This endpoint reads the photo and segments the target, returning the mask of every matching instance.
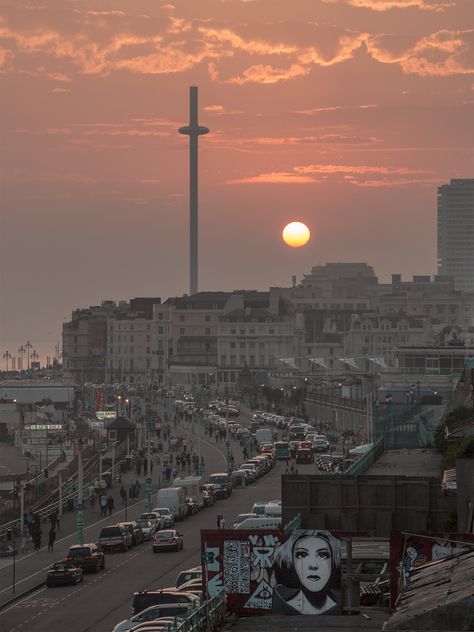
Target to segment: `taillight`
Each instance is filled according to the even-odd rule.
[[[175,538],[173,538],[172,541],[173,543],[177,543],[177,539]]]
[[[157,542],[156,538],[153,538],[152,543],[154,544],[158,543]]]
[[[94,555],[88,555],[84,558],[87,560],[92,560],[94,559],[93,556]]]
[[[73,558],[69,556],[68,556],[63,559],[66,561],[72,561]]]

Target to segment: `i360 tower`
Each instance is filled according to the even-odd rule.
[[[209,133],[209,128],[198,125],[198,90],[197,86],[190,86],[190,118],[189,125],[179,128],[179,133],[189,136],[190,142],[190,171],[189,192],[190,214],[190,295],[195,294],[198,290],[198,136]]]

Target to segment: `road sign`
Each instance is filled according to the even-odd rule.
[[[104,420],[109,419],[107,420],[112,420],[116,419],[117,415],[116,411],[96,411],[96,418],[99,420]]]

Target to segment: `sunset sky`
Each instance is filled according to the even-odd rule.
[[[473,177],[474,85],[474,0],[179,0],[168,3],[155,0],[0,0],[1,222],[1,350],[13,353],[28,337],[42,354],[51,353],[70,310],[112,299],[183,294],[188,287],[188,140],[176,131],[188,122],[188,87],[199,85],[200,124],[210,127],[210,135],[200,138],[200,289],[266,289],[271,285],[290,285],[292,273],[299,278],[314,265],[332,261],[368,261],[383,281],[392,273],[434,274],[436,270],[436,187],[452,178]],[[312,232],[310,244],[296,251],[283,244],[280,234],[284,225],[293,219],[306,223]]]

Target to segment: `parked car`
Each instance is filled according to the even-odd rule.
[[[177,551],[183,549],[184,543],[184,539],[182,534],[176,530],[163,530],[158,532],[153,540],[153,552],[155,553],[161,550],[169,550],[171,549]]]
[[[176,581],[176,588],[180,587],[181,585],[194,579],[202,579],[202,566],[198,566],[182,571],[178,575]]]
[[[310,464],[314,462],[313,451],[310,449],[301,449],[301,448],[297,450],[296,455],[296,463],[299,464]]]
[[[219,494],[217,493],[222,494],[221,488],[220,486],[216,484],[207,483],[202,486],[204,491],[206,491],[211,494],[214,500],[214,502],[219,499]]]
[[[164,521],[163,528],[168,528],[173,526],[175,521],[174,519],[174,515],[170,508],[166,507],[158,507],[151,510],[160,514]]]
[[[47,587],[79,583],[83,581],[83,572],[82,568],[70,562],[55,562],[47,572],[46,583]]]
[[[199,507],[197,502],[191,498],[186,498],[186,502],[188,509],[188,516],[190,516],[198,513],[199,511]]]
[[[70,547],[64,561],[79,567],[86,571],[98,572],[99,569],[105,569],[105,556],[102,550],[94,543],[88,543],[83,545],[74,545]]]
[[[235,529],[244,520],[248,518],[251,518],[258,517],[256,513],[243,513],[237,515],[234,521],[233,528]]]
[[[109,552],[115,550],[127,551],[132,545],[132,536],[129,530],[117,523],[116,525],[110,525],[102,528],[99,535],[99,543],[104,551]]]
[[[145,540],[152,540],[156,533],[156,526],[157,525],[146,519],[139,519],[137,523],[142,531]]]
[[[123,620],[114,627],[113,632],[125,632],[135,627],[140,623],[151,621],[155,622],[159,620],[165,619],[173,624],[175,617],[181,618],[185,618],[191,614],[195,609],[193,605],[174,603],[168,604],[154,605],[149,607],[137,614],[132,616],[128,619]]]
[[[149,520],[154,524],[157,531],[164,528],[164,521],[165,523],[164,517],[157,511],[155,510],[151,512],[145,512],[141,514],[139,519]]]
[[[136,546],[144,542],[144,535],[142,530],[136,521],[127,522],[119,523],[119,526],[122,526],[130,533],[132,546]]]
[[[202,494],[204,503],[204,507],[209,507],[214,505],[215,501],[213,494],[207,490],[203,490]]]
[[[174,589],[164,589],[157,591],[147,591],[135,592],[133,596],[132,609],[132,614],[136,614],[153,605],[168,604],[186,604],[195,606],[199,606],[199,598],[192,594],[183,592],[179,592]]]
[[[201,598],[203,594],[203,588],[202,579],[197,578],[190,580],[176,589],[179,592],[184,592],[193,594]]]
[[[227,496],[230,496],[232,492],[232,482],[231,478],[230,473],[226,472],[222,472],[218,473],[214,473],[210,475],[208,479],[208,483],[213,484],[217,484],[223,489],[224,489]]]
[[[130,629],[130,632],[168,632],[168,630],[174,626],[175,619],[166,617],[152,621],[137,623],[134,627]],[[179,625],[185,619],[176,618],[176,625]]]

